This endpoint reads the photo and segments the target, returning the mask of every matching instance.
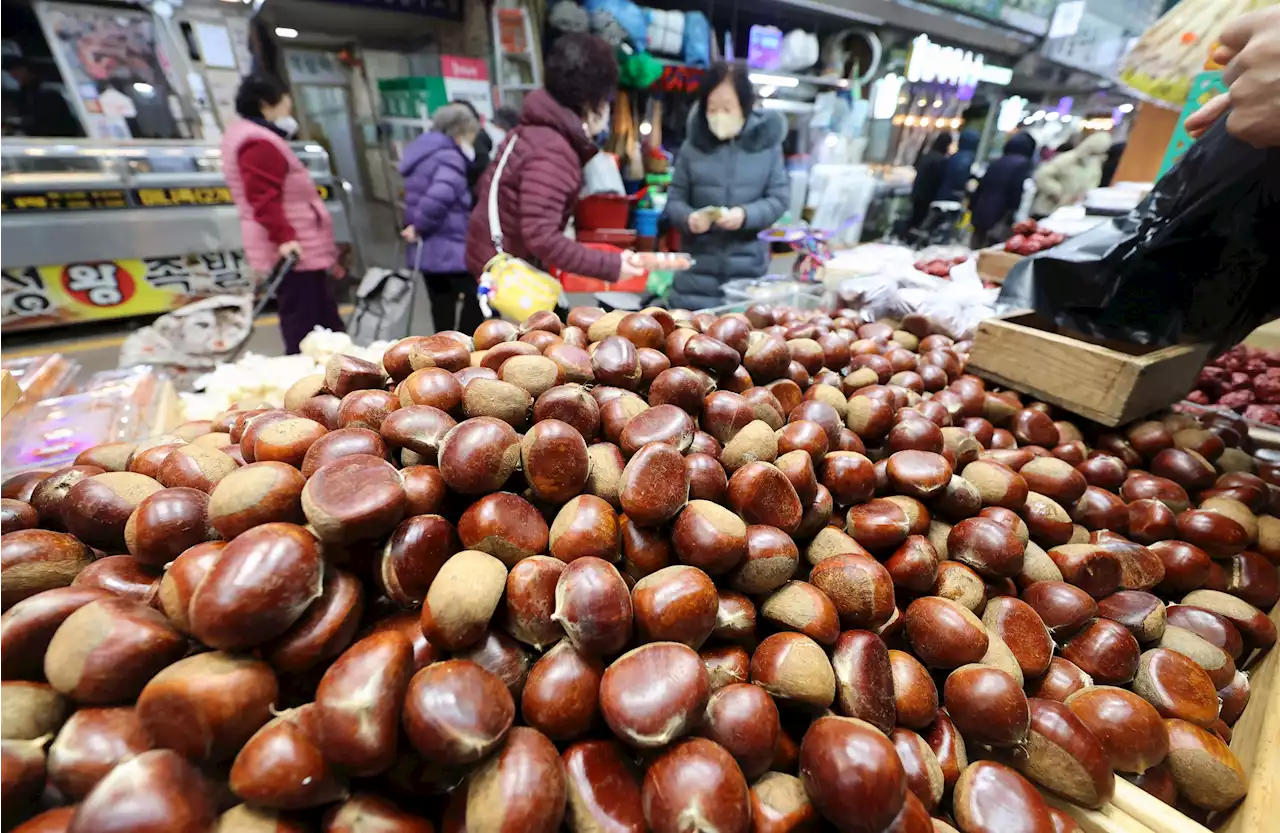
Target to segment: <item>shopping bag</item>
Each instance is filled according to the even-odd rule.
[[[375,341],[396,340],[410,335],[414,300],[420,276],[420,264],[423,246],[420,242],[416,247],[413,269],[407,272],[401,268],[390,269],[375,267],[368,269],[356,289],[355,308],[345,329],[355,344],[365,346]],[[397,246],[395,262],[403,260],[403,247]]]
[[[1155,346],[1194,342],[1213,343],[1217,352],[1239,342],[1256,327],[1280,314],[1280,149],[1257,149],[1227,134],[1225,114],[1155,186],[1149,195],[1126,215],[1115,217],[1047,251],[1024,259],[1008,273],[999,298],[1001,308],[1030,308],[1065,328],[1099,339],[1113,339]]]

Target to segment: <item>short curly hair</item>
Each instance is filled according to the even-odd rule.
[[[544,62],[546,91],[558,102],[579,115],[597,109],[612,98],[618,84],[618,69],[613,47],[600,37],[584,33],[571,33],[563,35],[556,40]]]

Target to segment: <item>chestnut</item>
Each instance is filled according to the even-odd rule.
[[[555,587],[566,564],[555,558],[544,556],[531,556],[518,562],[512,567],[508,576],[505,596],[506,614],[504,622],[506,628],[515,638],[540,650],[562,638],[565,634],[559,624],[552,620],[555,602]]]
[[[585,733],[592,727],[599,707],[600,688],[604,667],[598,660],[579,652],[566,640],[562,640],[536,662],[530,671],[522,693],[521,714],[530,725],[557,741],[569,740]]]
[[[44,656],[49,642],[60,625],[74,612],[90,602],[109,597],[108,592],[98,587],[54,587],[20,601],[7,610],[0,620],[0,678],[7,680],[23,679],[30,680],[39,679],[42,674]]]
[[[310,478],[319,468],[341,457],[349,455],[369,455],[382,458],[388,454],[386,444],[378,433],[364,428],[345,428],[338,430],[332,430],[315,441],[308,449],[304,456],[300,471],[304,478]]]
[[[686,645],[669,642],[656,642],[643,645],[624,654],[605,669],[599,687],[600,709],[609,728],[624,742],[639,748],[659,748],[690,731],[701,716],[710,694],[709,680],[700,656]]]
[[[191,547],[210,539],[214,535],[208,520],[209,495],[197,489],[183,488],[171,488],[155,492],[142,500],[127,521],[124,532],[125,541],[130,553],[142,563],[158,567],[163,566]]]
[[[562,755],[567,786],[566,826],[575,833],[604,829],[643,833],[646,824],[642,806],[640,776],[620,745],[613,741],[589,740],[572,744]]]
[[[40,529],[12,531],[0,538],[0,607],[7,609],[19,602],[53,588],[65,587],[71,584],[77,575],[93,561],[93,555],[89,548],[73,535]]]
[[[585,556],[569,563],[558,579],[555,591],[555,609],[551,620],[560,624],[571,643],[583,653],[594,656],[606,656],[618,653],[626,644],[631,635],[633,610],[630,594],[624,580],[613,565],[596,557]]]
[[[1139,643],[1145,644],[1157,641],[1164,633],[1166,616],[1165,605],[1155,596],[1148,592],[1135,590],[1122,590],[1099,601],[1098,606],[1099,615],[1105,618],[1119,623],[1128,629]]]
[[[996,761],[977,761],[970,765],[960,776],[955,785],[952,798],[953,812],[960,829],[969,833],[1004,833],[1008,831],[1034,831],[1038,833],[1050,833],[1056,829],[1047,803],[1038,791],[1024,778],[1014,770]]]
[[[1133,690],[1153,705],[1163,717],[1185,720],[1207,728],[1219,717],[1219,697],[1208,674],[1196,663],[1179,653],[1165,649],[1156,648],[1145,652],[1141,657],[1137,674],[1133,682]]]
[[[651,526],[663,523],[674,517],[689,500],[689,480],[683,457],[677,449],[665,443],[651,443],[640,448],[626,465],[619,484],[619,499],[623,509],[632,521],[643,526]]]
[[[888,651],[898,725],[917,730],[924,729],[932,723],[938,710],[938,694],[936,686],[926,670],[914,656],[901,651]]]
[[[301,504],[301,495],[307,480],[293,467],[281,462],[251,463],[232,472],[219,482],[208,499],[207,515],[209,523],[222,537],[230,539],[253,527],[272,522],[301,523],[304,517]],[[152,497],[156,497],[175,490],[167,490]]]
[[[201,763],[219,763],[231,759],[254,733],[270,719],[272,708],[279,698],[276,675],[266,663],[255,659],[234,656],[215,651],[184,658],[167,667],[150,680],[140,693],[136,706],[136,719],[153,745],[176,750],[189,760]]]
[[[702,738],[692,738],[674,746],[651,764],[644,778],[642,790],[642,806],[647,827],[655,833],[677,833],[688,829],[689,819],[697,818],[710,829],[734,833],[745,833],[751,826],[749,792],[743,773],[729,752],[715,742]]]
[[[1072,694],[1065,701],[1066,706],[1080,718],[1103,746],[1113,769],[1119,772],[1141,773],[1165,760],[1169,750],[1169,738],[1159,714],[1153,706],[1138,695],[1123,689],[1106,686],[1090,686]]]
[[[465,660],[447,660],[427,666],[416,673],[410,681],[404,701],[403,714],[404,729],[415,749],[429,761],[448,766],[466,765],[481,760],[501,744],[512,724],[515,712],[514,702],[506,685],[496,676],[475,663]]]
[[[567,562],[586,557],[602,558],[611,561],[616,561],[620,555],[619,519],[612,507],[604,500],[593,495],[585,494],[573,498],[560,509],[552,523],[547,538],[550,555]]]
[[[760,642],[751,658],[751,682],[761,686],[774,697],[803,708],[820,710],[830,706],[835,696],[835,678],[830,662],[820,646],[810,638],[796,632],[781,632],[769,636]]]
[[[95,785],[118,764],[152,748],[152,742],[134,710],[130,708],[80,709],[62,725],[48,750],[49,782],[63,795],[74,801],[83,800]]]
[[[741,683],[723,687],[712,693],[708,700],[699,733],[719,744],[736,759],[745,777],[753,779],[763,774],[775,758],[781,734],[780,718],[772,697],[758,686]]]
[[[96,466],[70,466],[36,481],[25,502],[38,514],[38,525],[51,530],[61,530],[65,528],[63,518],[63,501],[73,486],[92,476],[105,473],[103,469]],[[25,528],[34,528],[37,523],[30,523]],[[5,533],[13,530],[5,527]],[[15,499],[5,498],[6,501]]]
[[[478,495],[499,490],[516,470],[520,459],[520,439],[511,426],[500,419],[482,416],[467,419],[451,429],[441,442],[438,454],[438,467],[450,489],[464,495]]]
[[[800,745],[800,778],[813,805],[826,819],[846,831],[886,830],[906,802],[907,778],[895,747],[883,734],[869,724],[852,718],[821,717],[810,726]]]
[[[987,598],[987,590],[983,579],[971,568],[957,561],[946,560],[938,563],[937,576],[932,591],[933,595],[954,601],[973,611],[979,611],[984,608]]]
[[[1014,470],[998,463],[980,459],[966,466],[961,473],[963,477],[977,487],[985,506],[1000,506],[1017,511],[1024,506],[1029,489],[1026,480]]]
[[[1054,651],[1054,646],[1049,629],[1034,607],[1019,598],[999,597],[990,600],[983,613],[982,624],[997,636],[1008,646],[1025,678],[1039,677],[1048,670]]]
[[[346,797],[346,789],[316,746],[318,721],[314,704],[307,704],[280,713],[255,733],[235,757],[229,776],[229,785],[233,793],[251,804],[282,809],[303,809],[329,803]]]
[[[826,594],[809,583],[801,581],[790,581],[765,599],[760,608],[763,618],[781,629],[799,632],[824,645],[833,645],[840,631],[840,622],[836,608]]]
[[[912,450],[896,451],[889,456],[886,468],[890,484],[897,493],[922,500],[926,499],[945,490],[952,478],[952,466],[942,455],[930,451]],[[847,503],[862,502],[864,498]]]
[[[725,469],[715,457],[704,453],[690,453],[684,457],[689,483],[689,501],[705,500],[715,503],[721,503],[726,499],[728,482]]]
[[[981,621],[968,609],[948,599],[931,596],[915,600],[907,608],[903,616],[907,636],[916,655],[929,666],[941,668],[954,668],[979,661],[987,651],[988,636]]]
[[[54,689],[80,703],[105,704],[133,698],[156,673],[181,657],[187,648],[182,635],[155,609],[121,598],[109,598],[91,602],[72,613],[58,628],[50,642],[44,658],[45,676]]]
[[[1234,678],[1236,667],[1231,655],[1222,649],[1189,630],[1174,626],[1167,626],[1156,646],[1175,651],[1186,656],[1201,666],[1209,675],[1215,688],[1219,690],[1229,684]]]
[[[164,488],[157,480],[136,473],[108,471],[81,481],[71,488],[62,502],[62,517],[68,531],[87,545],[118,552],[125,549],[124,531],[129,517],[143,499]],[[236,467],[232,461],[228,470],[216,465],[214,470],[219,476]],[[188,460],[199,460],[198,454],[194,457],[188,456]]]
[[[996,747],[1018,746],[1026,740],[1029,731],[1030,717],[1027,699],[1013,677],[1003,671],[985,665],[972,664],[959,667],[949,674],[944,685],[943,698],[949,715],[962,735],[969,741]]]
[[[632,603],[637,631],[643,641],[671,641],[684,643],[695,649],[699,648],[715,627],[718,601],[714,584],[703,571],[695,567],[678,565],[661,569],[642,578],[637,582],[632,593]]]
[[[546,552],[549,540],[549,529],[542,515],[527,500],[508,492],[497,492],[480,498],[466,509],[459,520],[458,537],[465,548],[486,552],[496,557],[509,567],[530,556]]]
[[[1267,615],[1247,601],[1219,591],[1201,589],[1191,592],[1182,599],[1181,604],[1216,613],[1226,619],[1246,638],[1251,646],[1266,650],[1276,642],[1276,625]]]
[[[831,660],[836,683],[836,709],[845,716],[857,718],[867,722],[886,733],[892,729],[896,718],[894,684],[888,651],[882,639],[871,631],[851,630],[840,634],[832,650]]]
[[[1168,765],[1179,795],[1198,807],[1210,810],[1226,810],[1236,804],[1245,794],[1247,787],[1247,776],[1237,757],[1224,742],[1209,731],[1183,720],[1169,718],[1163,722],[1167,732],[1169,747]]]
[[[131,555],[101,557],[85,567],[72,582],[72,586],[97,587],[106,590],[114,595],[154,607],[159,587],[161,572],[159,568],[147,566]]]
[[[1062,651],[1063,658],[1073,662],[1096,681],[1105,685],[1122,685],[1132,680],[1137,671],[1140,654],[1140,648],[1136,639],[1123,625],[1108,619],[1096,619],[1068,641]]]
[[[423,632],[431,643],[449,651],[458,651],[475,644],[482,639],[505,589],[508,572],[504,564],[492,555],[474,550],[465,550],[449,557],[431,582],[422,606],[421,620]]]
[[[1244,643],[1240,632],[1232,622],[1215,612],[1185,604],[1167,605],[1166,612],[1166,627],[1172,626],[1189,630],[1229,654],[1233,660],[1240,660],[1244,650]]]
[[[902,495],[883,498],[877,498],[850,508],[846,518],[846,531],[857,542],[873,552],[894,549],[899,546],[912,534],[922,534],[929,529],[930,518],[928,510],[917,500]]]
[[[217,816],[217,807],[211,786],[194,766],[172,750],[156,749],[143,752],[120,763],[101,779],[79,805],[67,829],[77,831],[134,831],[138,833],[169,833],[173,831],[212,830]]]
[[[896,590],[900,589],[907,592],[924,594],[931,593],[937,578],[939,560],[936,549],[924,536],[912,535],[883,563],[890,575]]]
[[[245,531],[223,549],[193,593],[188,606],[189,625],[193,634],[206,645],[223,650],[241,649],[261,644],[278,636],[300,618],[312,601],[320,596],[323,566],[317,541],[307,530],[292,524],[270,523]]]
[[[845,553],[823,560],[811,570],[809,580],[812,585],[826,594],[834,604],[844,627],[876,628],[888,622],[893,613],[895,602],[892,578],[882,564],[867,556],[853,553]]]
[[[12,499],[30,503],[32,502],[35,489],[45,480],[49,478],[53,473],[48,471],[40,470],[31,470],[14,475],[5,479],[0,486],[0,494],[5,499]],[[122,465],[127,456],[127,452],[122,456],[118,455]],[[107,470],[103,468],[93,474],[102,473]]]
[[[1009,527],[985,517],[975,517],[962,520],[955,524],[948,535],[947,544],[948,557],[966,564],[982,575],[991,578],[1001,578],[1016,575],[1022,570],[1025,545]]]
[[[262,654],[273,667],[283,673],[300,673],[332,660],[350,644],[359,625],[364,609],[364,586],[355,576],[342,570],[330,568],[324,576],[321,594],[295,623],[279,637],[261,648]]]
[[[753,783],[750,790],[752,829],[761,833],[797,833],[813,828],[817,819],[817,814],[800,779],[792,775],[781,772],[773,771],[766,773]]]

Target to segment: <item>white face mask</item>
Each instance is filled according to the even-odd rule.
[[[706,116],[710,131],[720,140],[726,141],[738,136],[745,124],[745,119],[741,114],[721,113],[713,113]]]
[[[609,126],[611,118],[611,106],[607,104],[599,112],[588,114],[584,126],[584,130],[588,136],[593,137],[607,130]]]
[[[474,161],[476,155],[475,146],[471,143],[467,143],[459,142],[458,145],[465,158],[470,161]]]
[[[286,115],[273,120],[272,123],[289,137],[294,136],[298,129],[299,125],[296,119],[290,115]]]

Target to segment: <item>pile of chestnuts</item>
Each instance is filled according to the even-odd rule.
[[[1117,775],[1204,821],[1243,797],[1248,778],[1227,743],[1250,695],[1248,669],[1277,639],[1268,611],[1280,596],[1280,462],[1251,454],[1240,422],[1173,413],[1114,432],[1087,425],[964,374],[968,345],[929,332],[921,319],[861,324],[851,316],[755,305],[736,315],[573,308],[565,323],[551,313],[397,342],[379,365],[341,355],[289,388],[282,408],[241,407],[142,442],[97,445],[64,470],[22,473],[3,482],[2,576],[3,819],[25,833],[257,831],[537,833],[613,831],[700,832],[1001,833],[1079,829],[1045,794],[1093,809],[1109,802]]]

